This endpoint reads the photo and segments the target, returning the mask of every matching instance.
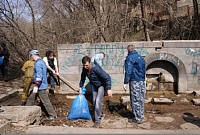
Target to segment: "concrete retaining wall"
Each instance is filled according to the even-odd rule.
[[[90,57],[100,52],[103,52],[107,55],[103,61],[103,69],[108,73],[109,73],[112,79],[112,91],[119,93],[123,92],[124,68],[124,61],[127,55],[127,49],[126,49],[129,44],[134,44],[138,53],[144,57],[147,64],[145,65],[147,66],[155,61],[167,61],[171,63],[176,67],[178,71],[177,76],[178,74],[178,93],[184,93],[189,90],[200,90],[200,46],[200,41],[156,41],[152,42],[124,42],[110,43],[88,44],[61,44],[57,46],[58,52],[58,61],[60,74],[67,79],[78,86],[80,80],[80,76],[82,69],[82,65],[81,61],[82,57],[86,55]],[[68,92],[73,91],[67,86],[61,83],[61,90]],[[90,81],[87,78],[85,85]],[[89,87],[86,88],[89,89]]]

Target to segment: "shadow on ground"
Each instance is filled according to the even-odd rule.
[[[193,124],[198,126],[199,128],[200,126],[200,118],[195,116],[192,114],[188,112],[184,113],[184,116],[182,116],[182,117],[185,121]]]

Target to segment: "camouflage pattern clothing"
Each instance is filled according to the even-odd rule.
[[[134,118],[132,119],[134,119],[138,122],[142,122],[142,120],[144,117],[144,109],[145,93],[145,82],[143,81],[131,81],[129,82],[130,94],[130,98],[132,110]]]

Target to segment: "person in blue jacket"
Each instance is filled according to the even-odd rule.
[[[36,94],[38,93],[38,95],[46,110],[49,116],[46,120],[54,120],[57,116],[57,115],[50,101],[47,93],[46,90],[48,88],[47,77],[47,67],[44,61],[43,61],[40,56],[39,58],[39,54],[38,50],[32,50],[30,53],[30,57],[35,61],[34,64],[34,86],[33,91],[29,97],[27,101],[26,106],[30,106],[34,105],[35,99]]]
[[[99,66],[96,61],[92,62],[91,63],[91,59],[87,56],[84,56],[82,59],[82,63],[83,67],[81,75],[80,85],[79,83],[80,88],[79,92],[81,95],[81,89],[84,85],[86,77],[87,76],[90,81],[90,82],[93,86],[93,103],[95,106],[94,114],[95,116],[95,122],[93,126],[93,127],[97,127],[100,124],[102,115],[102,105],[104,97],[104,89],[108,90],[107,91],[108,96],[111,96],[112,98],[111,83],[111,79],[109,75]]]
[[[0,46],[0,56],[3,61],[3,62],[0,66],[1,72],[3,76],[4,81],[7,82],[8,80],[8,73],[9,59],[10,55],[9,51],[6,47],[6,44],[5,43],[1,43]]]
[[[130,45],[127,47],[128,55],[125,61],[125,72],[124,85],[124,89],[126,92],[129,83],[130,96],[130,100],[132,109],[133,117],[129,122],[134,123],[138,123],[138,124],[142,123],[142,119],[144,118],[144,110],[145,92],[145,61],[142,56],[141,56],[136,52],[135,47],[134,45]]]

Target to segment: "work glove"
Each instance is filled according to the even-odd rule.
[[[128,84],[124,84],[124,85],[123,87],[126,92],[128,89]]]
[[[33,91],[33,93],[37,93],[38,91],[38,87],[34,86]]]

